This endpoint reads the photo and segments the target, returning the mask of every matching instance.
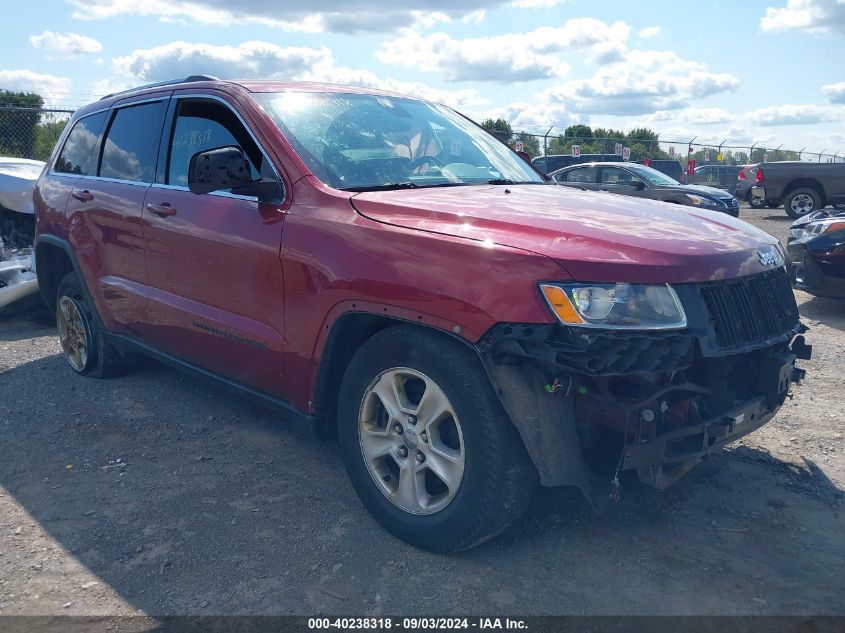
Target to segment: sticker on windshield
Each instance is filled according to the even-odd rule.
[[[461,156],[461,143],[458,141],[451,141],[451,147],[450,152],[452,156]]]

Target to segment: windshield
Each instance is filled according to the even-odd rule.
[[[442,186],[476,184],[545,184],[544,179],[506,146],[473,123],[446,107],[414,99],[355,94],[296,92],[258,93],[255,98],[279,128],[314,175],[327,185],[343,190],[368,190],[386,188]]]
[[[642,165],[629,164],[628,168],[638,176],[652,185],[679,185],[680,183],[676,180],[653,168]]]

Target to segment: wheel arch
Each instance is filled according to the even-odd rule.
[[[83,290],[90,300],[90,295],[77,261],[69,244],[61,238],[51,235],[40,235],[37,239],[35,248],[36,270],[41,298],[49,308],[55,307],[59,285],[63,277],[71,272],[76,272]]]
[[[799,178],[791,181],[784,187],[781,198],[785,198],[796,189],[803,188],[809,188],[814,190],[820,195],[823,207],[826,197],[824,186],[818,181],[811,178]]]
[[[443,336],[464,347],[477,357],[477,351],[471,341],[460,335],[460,328],[451,332],[431,322],[431,318],[421,314],[414,319],[407,315],[393,314],[386,307],[380,312],[360,308],[372,307],[363,302],[356,302],[332,321],[324,323],[322,346],[318,340],[313,363],[316,375],[313,381],[313,403],[309,403],[315,414],[315,432],[320,439],[333,439],[336,435],[335,415],[338,403],[339,385],[353,356],[364,343],[377,333],[389,327],[402,326],[417,328]]]

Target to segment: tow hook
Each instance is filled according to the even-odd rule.
[[[806,374],[806,370],[798,367],[792,367],[791,381],[794,383],[799,383],[805,378]]]

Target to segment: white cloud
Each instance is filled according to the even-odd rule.
[[[739,85],[739,80],[731,74],[710,72],[704,64],[686,59],[671,51],[651,51],[631,50],[626,53],[624,61],[610,64],[599,69],[592,78],[569,81],[545,91],[540,95],[542,99],[551,103],[568,103],[573,110],[595,114],[635,115],[687,107],[694,100],[721,93],[735,90]]]
[[[471,80],[506,83],[566,76],[569,71],[569,64],[559,56],[563,52],[593,47],[596,56],[605,55],[608,60],[617,58],[630,33],[630,27],[623,22],[608,23],[592,18],[579,18],[567,21],[560,27],[542,27],[526,33],[517,33],[477,38],[457,39],[443,32],[424,35],[409,29],[404,31],[397,37],[384,43],[375,56],[384,63],[438,73],[449,81]]]
[[[795,125],[802,125],[845,120],[845,109],[831,106],[818,106],[813,104],[799,105],[786,104],[784,105],[761,108],[745,114],[747,119],[759,125],[770,126]]]
[[[342,33],[382,32],[393,31],[422,22],[430,24],[432,15],[438,16],[436,21],[449,21],[470,16],[475,20],[479,19],[479,11],[489,8],[489,3],[482,0],[420,0],[411,6],[390,0],[360,0],[352,7],[344,0],[317,0],[311,3],[281,2],[269,2],[265,0],[239,0],[235,8],[230,0],[134,0],[65,0],[75,7],[73,18],[84,20],[98,20],[123,15],[147,16],[170,22],[186,22],[218,26],[256,24],[289,30],[313,33],[327,31]]]
[[[407,82],[381,77],[368,70],[348,68],[337,64],[331,51],[327,48],[285,47],[263,41],[249,41],[236,46],[222,46],[200,43],[175,42],[154,48],[136,50],[126,56],[115,59],[113,63],[116,76],[95,83],[93,90],[95,94],[104,94],[140,83],[157,81],[193,74],[206,73],[226,79],[260,78],[301,80],[348,84],[394,91],[424,98],[461,108],[479,106],[488,102],[475,89],[451,91],[440,90],[419,82]]]
[[[768,7],[760,22],[761,29],[765,32],[780,32],[795,29],[802,30],[812,34],[818,34],[845,33],[845,0],[787,0],[785,7]]]
[[[837,82],[839,83],[830,84],[822,86],[822,92],[827,96],[831,103],[841,104],[845,104],[845,82]]]
[[[709,125],[729,123],[735,118],[730,112],[721,108],[704,108],[690,107],[680,112],[679,119],[685,123],[696,125]]]
[[[57,52],[65,56],[70,56],[89,53],[96,53],[100,52],[104,49],[98,40],[85,36],[74,33],[67,33],[63,34],[45,30],[39,35],[33,35],[29,37],[30,42],[34,48],[44,50]]]
[[[510,7],[524,9],[546,9],[555,7],[566,2],[568,0],[514,0],[507,5]]]
[[[13,91],[36,92],[43,97],[46,105],[53,105],[55,101],[63,99],[70,92],[71,82],[70,78],[38,73],[25,69],[16,70],[0,70],[0,89]]]
[[[558,134],[567,127],[575,123],[584,123],[589,122],[584,117],[568,112],[564,105],[556,104],[543,104],[518,102],[509,104],[503,107],[489,109],[482,113],[474,114],[477,120],[489,118],[502,118],[509,122],[515,130],[532,132],[536,133],[540,131],[544,132],[553,125]]]
[[[641,39],[649,39],[655,37],[659,35],[661,31],[661,26],[652,26],[640,30],[638,34]]]
[[[148,81],[156,81],[194,74],[209,74],[229,78],[248,78],[263,77],[272,78],[301,77],[317,66],[329,64],[333,54],[325,46],[318,49],[306,47],[284,47],[267,42],[251,41],[235,46],[224,45],[194,44],[178,41],[150,49],[138,49],[128,55],[114,60],[114,68],[118,73]]]

